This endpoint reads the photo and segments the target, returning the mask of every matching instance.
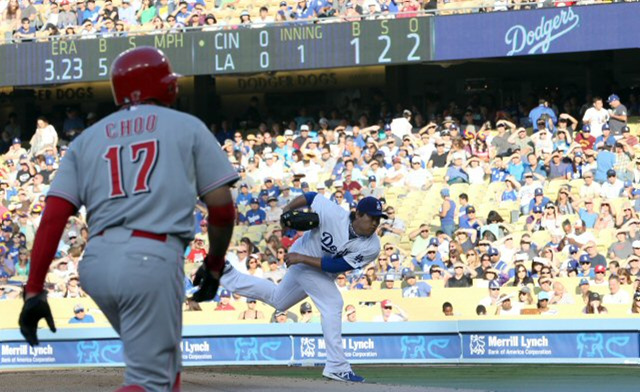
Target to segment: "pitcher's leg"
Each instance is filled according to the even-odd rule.
[[[312,299],[318,308],[321,315],[321,323],[327,351],[327,358],[325,370],[332,373],[351,371],[351,367],[345,356],[342,343],[341,326],[342,328],[342,316],[343,299],[332,277],[325,273],[312,267],[304,266],[305,267],[299,281],[308,283],[305,288],[306,292]]]
[[[299,275],[297,266],[293,266],[287,272],[281,282],[277,285],[269,280],[242,273],[233,268],[224,274],[221,279],[222,286],[234,293],[242,296],[259,300],[279,310],[285,310],[308,296],[298,282]]]

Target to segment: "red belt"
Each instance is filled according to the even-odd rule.
[[[167,238],[167,234],[157,234],[149,232],[138,230],[133,230],[131,236],[134,237],[138,237],[150,239],[162,242],[166,242]],[[104,231],[100,233],[99,232],[98,236],[102,236],[104,233]]]

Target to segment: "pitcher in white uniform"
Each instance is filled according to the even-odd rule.
[[[294,243],[285,259],[289,268],[281,283],[277,286],[271,281],[254,277],[237,271],[228,263],[220,282],[225,288],[243,296],[258,299],[280,310],[285,310],[310,295],[322,315],[321,323],[327,350],[327,359],[323,373],[325,377],[339,381],[354,382],[365,382],[363,378],[354,373],[344,354],[342,343],[341,327],[343,300],[334,280],[338,273],[364,267],[378,257],[380,250],[380,239],[375,233],[381,218],[388,218],[383,212],[381,202],[373,197],[365,197],[357,205],[356,212],[349,213],[323,196],[313,192],[308,192],[295,199],[284,208],[284,212],[308,206],[319,215],[320,223],[318,227],[307,232]]]

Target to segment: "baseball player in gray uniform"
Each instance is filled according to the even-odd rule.
[[[321,313],[321,324],[326,345],[327,355],[323,376],[334,380],[350,382],[364,382],[364,378],[357,375],[353,372],[344,354],[341,333],[343,300],[335,282],[335,277],[338,273],[364,267],[378,257],[380,250],[380,241],[375,232],[382,218],[386,219],[380,201],[373,197],[364,197],[358,204],[355,213],[350,213],[321,195],[314,192],[307,192],[291,201],[283,210],[285,212],[309,206],[318,215],[320,223],[316,228],[307,232],[293,244],[285,260],[289,269],[280,284],[276,286],[273,282],[238,272],[228,262],[220,282],[225,288],[244,296],[258,299],[280,310],[285,310],[308,296],[312,298]]]
[[[24,306],[20,318],[21,331],[30,344],[37,345],[37,323],[42,318],[46,319],[51,330],[56,331],[43,287],[43,282],[68,218],[82,206],[86,206],[90,238],[78,270],[82,287],[98,305],[122,339],[126,366],[124,386],[117,391],[180,391],[182,308],[184,289],[183,257],[185,246],[195,235],[193,213],[198,196],[207,204],[211,250],[205,261],[209,276],[201,279],[201,289],[194,294],[197,300],[213,299],[232,232],[235,213],[229,185],[237,180],[237,175],[220,146],[204,124],[194,117],[168,108],[176,99],[178,75],[174,74],[167,59],[161,51],[146,46],[123,52],[114,62],[111,69],[112,86],[115,100],[121,109],[86,129],[72,144],[62,162],[47,197],[47,204],[35,241]]]

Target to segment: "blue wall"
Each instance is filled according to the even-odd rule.
[[[563,363],[640,364],[639,322],[632,319],[604,319],[600,320],[559,320],[426,322],[345,324],[343,346],[352,363],[459,363],[498,362],[513,363],[524,362]],[[324,361],[326,354],[319,324],[220,325],[185,327],[183,333],[183,361],[186,366],[221,365],[277,364],[283,365],[318,364]],[[17,329],[0,331],[0,368],[95,366],[123,366],[122,346],[113,330],[106,328],[82,328],[78,329],[63,329],[54,334],[44,330],[40,331],[41,345],[34,349],[23,342]]]

